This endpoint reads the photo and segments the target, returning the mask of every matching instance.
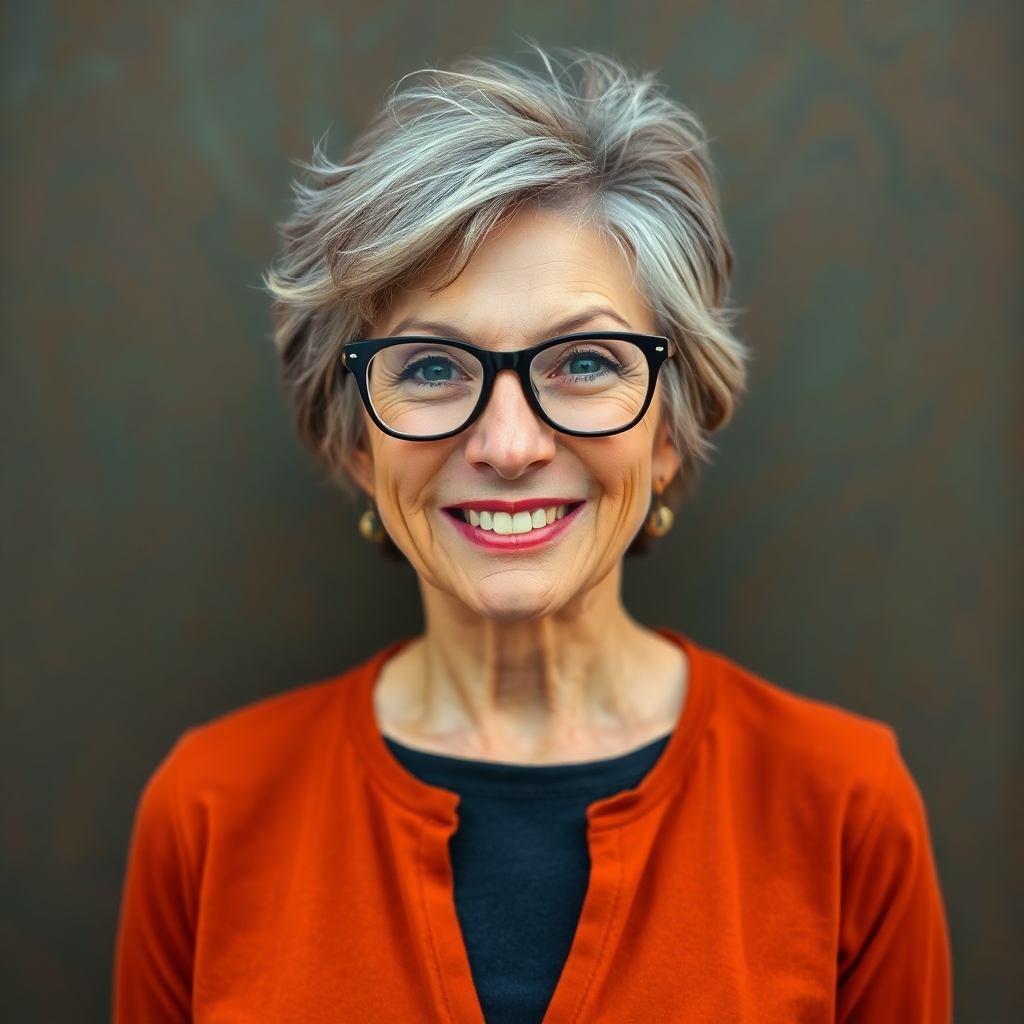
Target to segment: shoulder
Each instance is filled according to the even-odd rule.
[[[760,831],[766,845],[789,838],[792,849],[829,850],[846,866],[865,858],[888,858],[894,863],[928,850],[928,828],[924,806],[911,774],[901,758],[895,733],[889,726],[835,706],[785,691],[719,655],[696,648],[692,656],[697,671],[704,672],[713,697],[705,734],[709,756],[750,826]]]
[[[949,957],[942,902],[934,866],[924,803],[901,756],[894,731],[888,726],[834,706],[785,691],[722,656],[693,647],[691,661],[710,697],[701,766],[726,807],[734,858],[749,858],[755,877],[773,879],[767,905],[784,893],[813,907],[818,920],[830,914],[838,943],[838,1019],[920,1019],[920,1006],[932,1001],[936,1021],[948,1012]]]
[[[343,708],[342,695],[351,672],[336,678],[307,685],[260,700],[188,730],[180,738],[168,758],[169,765],[178,776],[229,779],[235,776],[244,776],[258,769],[273,769],[280,761],[289,761],[316,747],[342,724]]]
[[[924,810],[918,790],[901,757],[895,732],[887,725],[818,700],[790,693],[720,655],[694,647],[691,656],[695,671],[704,673],[713,698],[705,735],[737,791],[758,804],[751,812],[776,829],[789,817],[802,826],[814,822],[816,829],[830,830],[848,855],[876,828],[892,833],[926,833]]]
[[[708,677],[714,693],[710,725],[726,743],[744,753],[761,771],[771,771],[773,767],[789,772],[812,773],[839,785],[860,781],[878,788],[884,787],[898,757],[897,737],[889,726],[825,702],[791,693],[716,653],[694,647],[691,658]]]
[[[390,649],[341,675],[266,698],[185,731],[153,775],[147,789],[165,791],[172,802],[185,801],[191,803],[244,797],[246,802],[271,797],[316,771],[348,738],[353,728],[349,696],[354,689],[371,681]]]

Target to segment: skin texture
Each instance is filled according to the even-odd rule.
[[[452,439],[413,443],[384,435],[367,417],[365,443],[355,452],[350,470],[374,499],[388,532],[418,572],[425,612],[426,632],[386,663],[375,693],[377,720],[384,734],[406,745],[447,755],[516,763],[563,763],[616,756],[672,731],[685,697],[686,665],[681,650],[630,619],[620,600],[621,559],[644,520],[653,488],[665,486],[680,469],[662,416],[658,392],[642,422],[626,432],[602,439],[562,436],[536,418],[513,372],[499,373],[489,404],[475,424]],[[529,208],[492,231],[458,279],[439,291],[431,290],[438,271],[430,267],[394,298],[369,336],[424,334],[462,339],[497,350],[521,349],[570,331],[622,329],[656,335],[654,316],[634,284],[630,262],[596,227],[564,213]],[[522,551],[490,551],[465,538],[444,508],[466,502],[542,498],[584,501],[569,526],[548,544]]]

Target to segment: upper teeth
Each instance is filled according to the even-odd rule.
[[[534,529],[546,526],[565,516],[567,509],[566,504],[547,508],[537,508],[531,512],[525,511],[512,514],[505,512],[491,512],[484,510],[479,511],[472,509],[467,510],[468,518],[471,525],[502,535],[519,534],[527,533]]]

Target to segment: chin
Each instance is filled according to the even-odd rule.
[[[502,622],[520,622],[539,618],[558,610],[569,598],[559,599],[552,581],[545,579],[528,579],[533,574],[516,572],[504,572],[478,582],[473,594],[464,596],[465,602],[484,618]]]

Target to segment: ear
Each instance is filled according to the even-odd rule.
[[[375,492],[375,462],[369,439],[369,431],[364,428],[357,443],[349,453],[345,467],[352,478],[369,497],[373,499]]]
[[[681,463],[678,452],[672,440],[669,420],[663,413],[659,419],[653,438],[652,453],[652,485],[662,491],[667,487],[680,471]]]

